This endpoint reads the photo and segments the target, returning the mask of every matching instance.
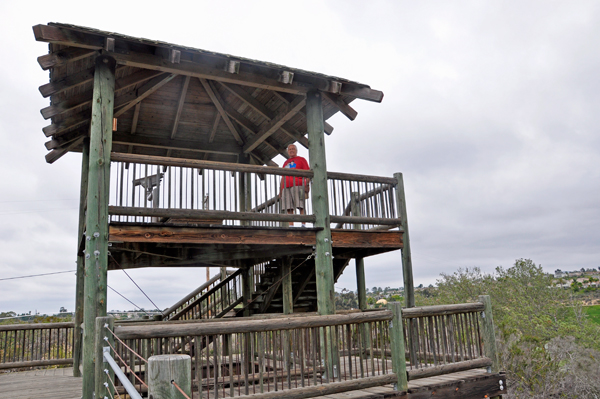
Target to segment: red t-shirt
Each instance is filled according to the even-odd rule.
[[[282,167],[285,168],[307,170],[311,169],[310,168],[305,158],[299,156],[295,156],[297,157],[290,158],[285,161]],[[304,185],[304,178],[297,176],[285,176],[284,182],[281,186],[285,188],[296,186],[300,186]],[[295,177],[295,182],[293,181]]]

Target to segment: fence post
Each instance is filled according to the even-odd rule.
[[[114,326],[114,319],[112,316],[96,317],[95,328],[96,333],[95,344],[96,351],[95,354],[95,376],[94,380],[95,384],[95,398],[113,397],[114,394],[112,386],[109,382],[108,392],[104,384],[109,378],[114,380],[114,373],[111,367],[104,361],[103,352],[104,348],[109,346],[104,337],[108,337],[108,341],[114,348],[114,337],[106,330],[105,325],[112,331]],[[109,372],[109,376],[106,375],[105,370],[106,368]]]
[[[187,395],[191,397],[191,359],[189,355],[181,355],[172,354],[168,355],[159,355],[153,356],[148,359],[149,363],[148,387],[149,399],[185,399],[185,396],[179,392],[173,382]]]
[[[488,372],[496,373],[500,370],[495,338],[493,317],[490,295],[481,295],[478,300],[484,304],[484,309],[481,315],[484,330],[483,335],[485,355],[492,360],[492,364],[490,368],[488,368]]]
[[[393,313],[393,318],[390,322],[390,340],[392,356],[392,364],[393,372],[397,375],[398,381],[395,386],[395,390],[405,392],[408,390],[407,381],[408,383],[407,375],[403,328],[402,311],[401,304],[396,302],[390,302],[387,306]]]
[[[401,220],[402,235],[403,247],[401,251],[402,259],[402,265],[404,285],[405,306],[408,308],[415,306],[412,264],[407,216],[407,214],[403,179],[402,173],[395,173],[394,176],[397,180],[396,195],[398,216]]]

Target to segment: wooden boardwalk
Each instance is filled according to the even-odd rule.
[[[439,376],[421,379],[409,382],[409,394],[395,392],[391,386],[385,386],[324,396],[323,398],[332,399],[381,399],[398,397],[411,398],[427,398],[433,395],[440,397],[454,397],[459,398],[484,397],[473,391],[479,391],[486,385],[490,391],[497,390],[498,380],[498,375],[487,374],[482,368]],[[72,377],[72,368],[57,368],[0,374],[0,399],[81,399],[81,378]],[[282,398],[286,394],[282,392]]]
[[[0,399],[80,399],[82,395],[82,379],[73,377],[73,368],[67,368],[43,369],[21,372],[4,373],[0,374]]]

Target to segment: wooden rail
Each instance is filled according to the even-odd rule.
[[[73,364],[73,335],[74,323],[70,322],[57,323],[22,324],[8,325],[0,325],[0,369],[9,369],[29,367],[42,367],[58,365],[68,365]]]
[[[186,159],[128,154],[112,154],[112,182],[109,212],[112,221],[137,223],[192,221],[211,224],[234,224],[261,226],[278,226],[282,223],[299,222],[315,223],[311,200],[305,201],[305,215],[288,215],[283,208],[279,198],[281,177],[292,176],[312,179],[314,171]],[[395,178],[332,172],[328,172],[328,188],[330,221],[335,224],[335,228],[350,228],[358,223],[364,229],[389,229],[399,227],[402,222],[398,216],[396,200],[397,182]],[[359,214],[350,211],[352,199],[355,194],[359,197],[358,202]]]

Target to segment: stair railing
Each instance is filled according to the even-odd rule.
[[[173,316],[189,305],[191,303],[195,301],[207,292],[210,291],[217,281],[218,282],[221,278],[220,272],[211,278],[206,282],[187,295],[172,306],[163,312],[162,320],[171,320]],[[233,271],[227,271],[227,274],[230,275],[234,273]]]
[[[238,269],[225,279],[216,284],[210,289],[178,309],[175,313],[170,316],[168,320],[183,320],[213,318],[217,318],[222,317],[230,311],[234,309],[236,305],[242,302],[242,269]]]

